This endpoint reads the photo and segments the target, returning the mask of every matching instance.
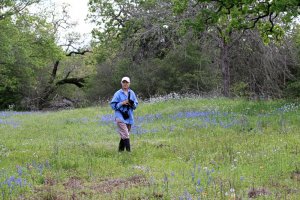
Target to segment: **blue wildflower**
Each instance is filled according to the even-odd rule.
[[[16,185],[20,186],[21,188],[22,186],[22,179],[21,178],[17,178],[15,181]]]
[[[168,182],[168,178],[166,173],[164,176],[164,181],[165,183]]]
[[[17,171],[19,176],[22,176],[23,171],[22,168],[23,167],[17,166]]]
[[[192,179],[193,183],[194,182],[195,176],[194,172],[191,173]]]
[[[197,182],[198,187],[201,183],[201,181],[200,177],[197,181]]]

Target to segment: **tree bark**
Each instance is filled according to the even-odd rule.
[[[69,84],[73,84],[80,88],[84,87],[85,79],[86,78],[65,78],[67,79],[63,79],[57,82],[56,85],[59,86],[57,85]]]
[[[229,46],[225,40],[222,40],[220,47],[220,65],[222,73],[223,83],[223,94],[225,97],[229,97],[230,95],[230,74],[229,57]]]

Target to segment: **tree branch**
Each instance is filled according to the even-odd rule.
[[[65,55],[68,56],[72,56],[73,54],[84,55],[86,53],[87,53],[91,52],[89,53],[93,52],[89,50],[86,50],[82,51],[72,51]]]
[[[71,84],[73,84],[80,88],[84,87],[85,79],[86,78],[65,78],[67,79],[63,79],[57,82],[56,85]]]
[[[60,60],[56,61],[53,67],[50,80],[49,79],[49,84],[52,84],[56,77],[57,71],[59,64],[60,61],[58,61]]]

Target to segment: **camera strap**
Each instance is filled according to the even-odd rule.
[[[121,112],[121,113],[124,112],[129,111],[129,107],[131,107],[129,105],[123,106],[123,107],[122,111],[119,107],[118,109],[117,106],[118,102],[112,102],[115,103],[115,107],[114,105],[115,109],[116,110],[117,110]],[[128,98],[127,98],[129,102],[130,98],[130,91],[128,91]]]

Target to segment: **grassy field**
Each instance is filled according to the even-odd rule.
[[[113,119],[113,113],[109,106],[51,112],[22,112],[4,111],[0,113],[0,199],[137,199],[250,199],[300,199],[300,102],[270,101],[254,101],[219,99],[188,99],[183,99],[141,103],[135,113],[135,125],[132,130],[131,137],[132,152],[117,153],[119,139]]]

